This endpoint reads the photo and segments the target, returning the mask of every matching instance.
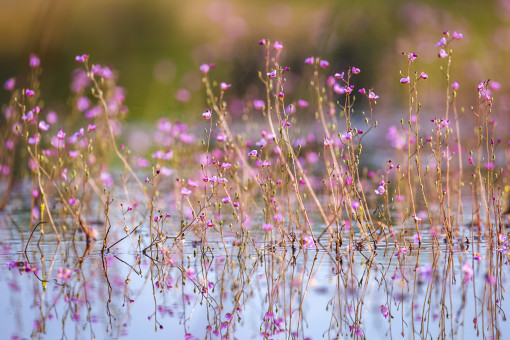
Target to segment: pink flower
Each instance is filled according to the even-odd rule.
[[[459,85],[458,81],[454,81],[451,86],[452,86],[452,88],[456,91],[458,90],[459,86]]]
[[[268,224],[264,223],[262,226],[263,230],[268,231],[272,230],[273,229],[273,225],[272,224]]]
[[[281,42],[277,41],[275,41],[273,46],[275,46],[273,47],[277,50],[279,50],[283,49],[283,44]]]
[[[348,131],[350,132],[344,133],[346,134],[341,134],[342,139],[348,140],[352,139],[352,132]]]
[[[220,164],[220,168],[221,167],[225,169],[230,169],[232,166],[232,164],[227,162],[223,162],[225,163]]]
[[[64,133],[62,129],[60,129],[57,134],[57,138],[61,140],[64,140],[66,135],[65,131]]]
[[[359,209],[360,207],[360,203],[357,201],[353,201],[351,204],[352,208],[355,210]]]
[[[363,88],[362,88],[358,90],[359,93],[364,94],[366,93],[366,90]]]
[[[330,139],[327,137],[325,137],[324,140],[324,146],[328,147],[331,146],[331,142],[332,143]]]
[[[297,103],[300,108],[304,108],[309,106],[309,103],[307,101],[300,99],[299,99]]]
[[[454,31],[452,35],[454,39],[459,40],[461,40],[463,38],[463,34],[461,33],[457,33],[459,32]]]
[[[12,91],[14,89],[16,81],[15,82],[15,78],[9,78],[4,84],[4,89],[8,91]]]
[[[75,57],[75,61],[82,63],[83,63],[87,60],[88,56],[87,54],[82,54],[84,55],[79,55]]]
[[[310,64],[310,65],[314,63],[314,57],[312,56],[313,57],[306,58],[304,62],[306,64]]]
[[[266,74],[269,78],[273,78],[276,77],[276,70],[273,70],[273,71]]]
[[[378,187],[379,188],[375,190],[375,193],[378,195],[383,195],[385,192],[385,187],[381,185]]]
[[[353,74],[358,74],[360,73],[360,69],[353,66],[351,69],[351,70]]]
[[[409,77],[402,78],[400,79],[400,83],[404,84],[408,84],[410,81],[410,77],[408,76]]]
[[[221,82],[220,85],[221,90],[225,90],[229,89],[232,85],[230,84],[224,83],[226,82]]]
[[[200,70],[203,74],[207,74],[210,70],[210,66],[207,64],[203,64],[200,66]]]
[[[192,191],[189,189],[185,187],[184,186],[181,190],[181,195],[183,196],[187,196],[191,195]]]
[[[439,58],[444,58],[448,57],[448,56],[447,52],[443,49],[440,49],[438,53]]]
[[[408,56],[408,60],[409,58],[410,62],[414,62],[416,59],[418,55],[415,53],[409,53]]]
[[[464,283],[468,283],[473,275],[474,272],[471,266],[468,262],[465,262],[462,268],[462,270],[464,274]]]
[[[265,45],[266,43],[266,39],[262,39],[258,41],[258,44],[261,45]]]
[[[335,73],[334,77],[337,79],[343,79],[344,75],[344,72],[340,73]]]
[[[422,72],[421,71],[420,78],[423,79],[427,79],[428,77],[428,75],[426,73]]]
[[[379,98],[379,96],[374,93],[375,92],[370,91],[368,96],[370,100],[374,100]]]
[[[41,120],[39,123],[39,129],[43,131],[48,131],[50,127],[51,126],[43,121],[45,120]]]
[[[92,124],[88,124],[88,131],[94,131],[96,129],[96,125]]]
[[[320,60],[319,65],[321,68],[325,68],[329,67],[329,62],[325,60]]]
[[[443,47],[445,46],[447,42],[445,37],[442,37],[438,43],[436,43],[436,46],[439,47]]]
[[[247,154],[251,157],[257,157],[258,155],[258,154],[257,150],[253,150],[251,151]]]
[[[263,100],[262,100],[257,99],[253,101],[253,106],[256,110],[260,110],[264,108],[265,106],[265,104]]]
[[[203,118],[208,119],[212,118],[211,117],[211,112],[208,108],[206,111],[202,113]]]
[[[30,56],[29,63],[30,67],[35,68],[40,66],[40,60],[35,54],[31,54]]]
[[[26,89],[25,94],[29,97],[31,97],[35,95],[35,91],[28,89]]]

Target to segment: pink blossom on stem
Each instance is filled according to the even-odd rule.
[[[402,78],[400,79],[400,83],[404,84],[408,84],[410,81],[410,77],[408,76],[404,78]]]
[[[438,53],[439,58],[444,58],[448,57],[448,53],[443,49],[440,49]]]
[[[452,35],[454,39],[459,40],[461,40],[463,38],[463,34],[461,33],[457,33],[459,32],[454,31]]]
[[[422,72],[420,74],[420,78],[423,79],[427,79],[428,77],[428,75],[426,73]]]

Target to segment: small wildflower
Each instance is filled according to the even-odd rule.
[[[439,58],[444,58],[448,57],[448,56],[447,52],[443,49],[440,49],[438,53]]]
[[[321,68],[325,68],[329,67],[329,62],[325,60],[320,60],[319,65]]]
[[[39,67],[40,65],[40,60],[35,54],[31,54],[30,56],[29,63],[30,67],[35,68]]]
[[[258,41],[258,44],[261,45],[265,45],[266,43],[266,39],[262,39]]]
[[[275,41],[273,45],[276,50],[282,50],[283,48],[283,44],[280,42],[279,41]]]
[[[349,140],[351,140],[353,135],[352,136],[352,132],[348,131],[350,132],[344,133],[346,134],[341,134],[342,139]]]
[[[461,40],[463,38],[463,34],[461,33],[457,33],[459,32],[454,31],[452,35],[454,39],[459,40]]]
[[[418,55],[416,54],[418,53],[414,53],[412,52],[408,54],[408,58],[410,62],[414,62],[416,59]]]
[[[426,73],[422,72],[420,74],[420,78],[423,79],[428,79],[428,75]]]
[[[351,69],[351,70],[353,74],[358,74],[360,73],[360,69],[353,66]]]
[[[375,100],[379,98],[379,96],[374,93],[375,92],[370,91],[368,96],[369,100]]]
[[[471,266],[468,262],[465,262],[463,265],[462,270],[464,274],[464,283],[468,283],[473,275],[474,272]]]
[[[253,107],[257,110],[262,110],[265,106],[265,104],[263,100],[258,100],[258,99],[253,101]]]
[[[400,83],[404,84],[408,84],[410,81],[410,77],[408,76],[409,77],[402,78],[400,79]]]
[[[269,72],[266,74],[269,78],[273,78],[276,77],[276,70],[271,71],[273,72]]]
[[[362,88],[358,90],[359,93],[364,94],[366,93],[366,90],[363,88]]]
[[[87,54],[82,54],[84,55],[78,55],[75,57],[75,61],[82,63],[83,63],[87,60],[88,56]]]
[[[351,204],[351,205],[354,210],[358,210],[360,207],[360,203],[357,201],[353,201]]]
[[[264,223],[262,226],[263,230],[268,231],[272,230],[273,229],[273,225],[272,224],[268,224]]]
[[[447,42],[445,37],[442,37],[438,43],[436,43],[436,47],[443,47],[445,46]]]
[[[251,151],[247,154],[251,157],[257,157],[258,155],[258,154],[257,150],[253,150]]]
[[[61,140],[64,140],[66,135],[65,131],[64,133],[62,129],[60,129],[57,134],[57,138]]]
[[[422,242],[422,235],[419,233],[415,233],[413,236],[414,243],[417,244]]]
[[[307,101],[300,99],[299,99],[297,103],[300,108],[305,108],[309,106],[309,103]]]
[[[314,57],[312,56],[313,57],[306,58],[304,62],[305,64],[309,64],[310,65],[314,63]]]
[[[233,85],[229,84],[228,84],[224,82],[221,82],[220,85],[221,90],[225,90],[224,91],[228,89]]]
[[[388,308],[384,305],[382,305],[378,308],[381,313],[384,317],[384,318],[388,318],[389,314]]]
[[[207,74],[210,70],[210,66],[207,64],[203,64],[200,66],[200,70],[203,74]]]
[[[385,192],[386,191],[384,186],[381,185],[378,187],[379,188],[375,190],[375,193],[378,195],[383,195]]]
[[[4,84],[4,89],[8,91],[12,91],[14,89],[16,81],[15,78],[9,78]]]
[[[187,196],[191,195],[192,191],[189,189],[185,187],[184,186],[181,190],[181,195],[183,196]]]
[[[220,164],[220,168],[221,167],[225,169],[230,169],[232,166],[232,164],[227,162],[223,162],[225,163]]]
[[[452,88],[456,91],[458,90],[459,86],[459,85],[458,81],[454,81],[451,86],[452,86]]]
[[[337,79],[343,79],[344,75],[344,72],[340,73],[335,73],[334,77]]]
[[[325,137],[324,140],[324,146],[328,147],[331,146],[331,142],[332,143],[330,139],[327,137]]]
[[[271,166],[271,162],[266,160],[265,159],[262,163],[262,167],[269,167]]]
[[[25,94],[29,97],[31,97],[35,95],[35,91],[34,91],[30,89],[26,89]]]
[[[206,111],[202,113],[203,118],[206,119],[210,119],[212,115],[210,110],[208,108]]]

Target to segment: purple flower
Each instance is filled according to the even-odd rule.
[[[40,60],[35,54],[31,54],[30,56],[29,63],[30,67],[35,68],[39,67],[40,65]]]
[[[423,79],[427,79],[428,77],[428,75],[426,73],[422,72],[421,71],[420,78]]]
[[[370,100],[374,100],[379,98],[379,96],[374,93],[375,92],[370,91],[368,96]]]
[[[408,84],[410,81],[410,77],[408,76],[404,78],[402,78],[400,79],[400,83],[404,84]]]
[[[29,97],[31,97],[35,95],[35,92],[33,90],[27,89],[26,88],[25,94]]]
[[[366,90],[363,88],[362,88],[358,90],[359,93],[364,94],[366,93]]]
[[[465,262],[463,265],[462,270],[464,274],[464,283],[468,283],[473,275],[474,272],[471,266],[468,262]]]
[[[307,101],[300,99],[299,99],[297,103],[300,108],[304,108],[309,106],[309,103]]]
[[[279,50],[283,49],[283,44],[281,42],[277,41],[275,41],[273,46],[275,46],[273,47],[277,50]]]
[[[267,73],[267,75],[269,78],[273,78],[276,77],[276,70],[272,70],[274,71]]]
[[[447,52],[443,49],[440,49],[438,53],[439,58],[444,58],[448,57],[448,56]]]
[[[324,146],[328,147],[331,146],[332,141],[326,136],[324,139]]]
[[[319,65],[321,68],[325,68],[329,67],[329,62],[325,60],[320,60]]]
[[[57,134],[57,138],[61,140],[64,140],[66,135],[65,131],[64,133],[63,130],[64,129],[60,129]]]
[[[410,62],[414,62],[416,59],[418,55],[415,53],[409,53],[408,56],[408,58]]]
[[[389,316],[389,312],[386,306],[384,305],[382,305],[378,308],[381,313],[384,317],[385,318],[387,318]]]
[[[220,168],[221,167],[225,169],[230,169],[232,166],[232,164],[227,162],[223,162],[225,163],[220,164]]]
[[[375,190],[375,193],[378,195],[383,195],[385,192],[386,191],[384,186],[382,185],[381,184],[378,188],[378,189]]]
[[[202,113],[202,116],[206,119],[210,119],[211,117],[211,112],[208,108],[206,111]]]
[[[457,33],[459,32],[454,31],[452,35],[454,39],[459,40],[461,40],[463,38],[463,34],[461,33]]]
[[[266,43],[266,39],[262,39],[258,41],[258,44],[261,45],[265,45]]]
[[[181,195],[184,196],[189,196],[192,192],[191,190],[185,187],[184,186],[181,190]]]
[[[264,223],[262,226],[263,230],[268,231],[272,230],[273,229],[273,225],[272,224],[268,224]]]
[[[96,129],[96,125],[92,124],[88,124],[88,131],[94,131]]]
[[[458,81],[454,81],[451,86],[452,86],[452,88],[456,91],[458,90],[459,86],[459,85]]]
[[[359,209],[360,207],[360,203],[357,201],[353,201],[351,204],[352,208],[355,210]]]
[[[344,75],[344,72],[340,73],[335,73],[334,77],[337,79],[343,79]]]
[[[271,162],[266,160],[264,160],[261,165],[263,166],[261,167],[269,167],[271,166]]]
[[[87,54],[82,54],[84,55],[79,55],[75,57],[75,61],[82,63],[83,63],[87,60],[88,56]]]
[[[12,91],[14,89],[16,81],[15,82],[15,78],[9,78],[4,84],[4,89],[8,91]]]
[[[439,47],[443,47],[445,46],[447,42],[445,37],[442,37],[438,43],[436,43],[436,46]]]
[[[353,139],[352,138],[352,132],[348,131],[350,132],[344,133],[346,134],[341,134],[341,138],[347,140]]]
[[[360,69],[353,66],[351,69],[351,70],[353,74],[358,74],[360,73]]]
[[[312,56],[313,57],[306,58],[304,62],[306,64],[310,64],[310,65],[314,63],[314,57]]]
[[[228,84],[224,82],[221,82],[220,85],[221,90],[225,90],[224,91],[228,89],[233,85],[229,84]]]
[[[200,70],[203,74],[207,74],[210,70],[210,66],[207,64],[203,64],[200,66]]]
[[[48,131],[50,127],[51,126],[43,121],[45,120],[41,120],[39,123],[39,129],[43,131]]]
[[[262,100],[257,99],[253,101],[253,106],[256,110],[260,110],[264,108],[265,106],[265,104],[263,100]]]
[[[258,155],[258,154],[257,150],[253,150],[251,151],[247,154],[251,157],[257,157]]]

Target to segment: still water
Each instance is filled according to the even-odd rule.
[[[122,229],[121,216],[111,216],[112,230],[105,246],[102,239],[88,245],[81,233],[69,234],[59,243],[49,230],[43,237],[36,231],[26,246],[31,233],[22,212],[13,213],[12,207],[1,214],[0,268],[0,300],[3,338],[8,339],[95,339],[327,339],[362,338],[429,339],[505,339],[507,328],[506,313],[510,308],[506,290],[509,271],[507,241],[502,234],[490,249],[487,239],[467,227],[462,228],[451,252],[440,235],[434,239],[423,226],[420,246],[412,232],[399,231],[399,247],[391,241],[380,242],[374,252],[349,241],[348,231],[343,231],[341,245],[324,236],[319,245],[294,243],[269,244],[266,233],[252,226],[250,243],[225,231],[223,239],[216,233],[209,233],[206,241],[189,233],[183,241],[170,238],[156,242],[149,248],[144,240],[151,239],[142,225],[127,236]],[[100,214],[98,214],[98,229],[103,228]],[[318,224],[314,230],[319,233],[324,229]]]

